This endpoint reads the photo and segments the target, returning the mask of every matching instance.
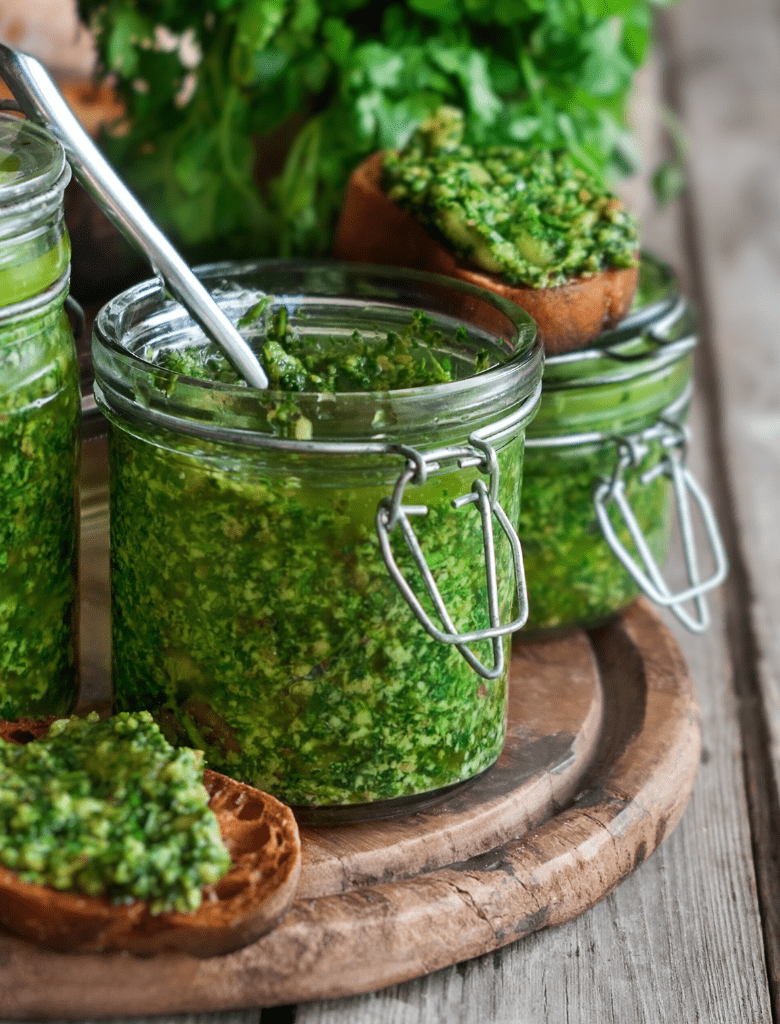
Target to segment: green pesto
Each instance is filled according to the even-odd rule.
[[[72,335],[60,302],[42,312],[0,327],[0,718],[37,717],[70,712],[77,698],[76,629],[77,488],[80,399],[78,366]]]
[[[592,276],[608,268],[637,266],[638,224],[619,199],[577,165],[568,152],[501,146],[473,147],[462,143],[462,114],[454,108],[441,108],[437,114],[423,123],[402,151],[389,151],[384,159],[382,185],[390,200],[410,212],[460,257],[483,270],[500,275],[507,283],[542,288],[560,285],[571,279]]]
[[[437,356],[436,349],[444,340],[443,332],[432,327],[432,319],[420,311],[412,312],[408,323],[399,331],[388,331],[383,339],[365,337],[356,329],[346,339],[318,336],[314,345],[310,336],[293,328],[284,305],[271,310],[272,298],[264,297],[238,321],[239,329],[258,325],[262,335],[258,354],[272,391],[335,393],[358,391],[386,391],[439,384],[456,379],[451,359],[443,354]],[[225,357],[213,345],[166,350],[150,356],[157,364],[175,373],[229,384],[244,383]],[[469,371],[477,372],[487,365],[486,352]],[[454,336],[455,343],[465,339],[465,328],[459,327]]]
[[[517,530],[522,544],[529,597],[529,616],[526,631],[598,623],[628,605],[639,593],[639,588],[608,546],[597,519],[593,502],[593,490],[599,479],[611,477],[619,454],[613,441],[598,444],[565,446],[558,448],[526,448],[523,476],[523,500]],[[626,495],[656,561],[662,566],[668,550],[670,530],[670,482],[662,476],[644,485],[639,476],[663,456],[659,444],[653,444],[642,464],[627,471],[624,476]],[[608,513],[621,541],[630,552],[636,552],[628,532],[612,505]]]
[[[45,737],[21,746],[0,741],[0,863],[17,873],[23,881],[94,896],[106,896],[115,904],[146,900],[154,914],[169,910],[192,912],[201,905],[203,886],[216,882],[228,871],[232,862],[220,836],[217,818],[208,806],[208,794],[203,784],[203,754],[187,748],[173,749],[147,713],[121,714],[101,722],[94,713],[86,718],[56,719]]]
[[[416,620],[390,578],[379,550],[374,523],[378,501],[389,494],[403,463],[399,461],[368,478],[324,458],[314,470],[285,457],[263,468],[253,453],[135,427],[134,431],[111,428],[113,676],[117,708],[149,708],[171,740],[201,748],[214,768],[269,791],[295,805],[344,805],[422,794],[468,779],[495,762],[504,744],[507,673],[492,681],[482,680],[453,648],[432,640]],[[415,529],[456,624],[462,629],[488,626],[481,530],[475,508],[452,510],[450,499],[470,490],[474,469],[435,474],[423,487],[406,489],[405,501],[429,505],[428,517],[414,517]],[[510,517],[515,516],[523,445],[519,438],[500,453],[501,501]],[[501,615],[511,613],[513,588],[508,572],[500,571]],[[422,587],[398,539],[394,546],[408,579]],[[512,561],[499,541],[498,566],[508,568]],[[486,644],[474,648],[482,658],[491,659]]]

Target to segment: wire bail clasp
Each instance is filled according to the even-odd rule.
[[[616,438],[618,457],[612,477],[599,480],[594,488],[593,501],[598,521],[608,545],[643,592],[656,603],[666,607],[692,632],[703,633],[709,625],[709,611],[703,595],[723,582],[728,570],[727,557],[714,514],[706,496],[685,464],[687,437],[685,428],[680,424],[661,419],[659,440],[665,451],[664,458],[639,476],[639,483],[645,487],[662,475],[671,479],[689,586],[678,593],[673,593],[666,582],[628,500],[625,490],[625,475],[628,470],[639,466],[650,450],[647,440],[636,437]],[[698,509],[701,521],[714,564],[714,569],[709,579],[701,580],[699,570],[690,499]],[[634,544],[643,565],[638,564],[620,540],[606,510],[614,502]],[[696,610],[695,617],[681,605],[692,600]]]
[[[528,619],[528,601],[521,546],[515,530],[498,500],[499,468],[495,450],[488,442],[473,434],[469,438],[469,447],[448,449],[424,455],[413,449],[398,445],[396,450],[407,457],[407,464],[397,481],[391,497],[381,500],[377,509],[376,526],[381,552],[391,577],[418,620],[433,639],[454,646],[473,669],[483,678],[494,679],[501,675],[505,666],[502,638],[522,627]],[[475,467],[489,478],[487,486],[481,478],[475,479],[471,491],[453,500],[450,505],[456,510],[475,503],[480,514],[490,627],[459,634],[450,616],[410,521],[412,515],[427,515],[427,505],[403,505],[403,495],[407,484],[420,485],[426,481],[429,472],[438,469],[442,460],[456,458],[460,468]],[[518,605],[518,616],[510,623],[501,625],[495,553],[494,517],[510,544]],[[409,550],[444,629],[440,629],[426,613],[398,565],[392,551],[389,535],[396,527],[400,527]],[[480,640],[492,641],[493,667],[485,666],[467,645]]]

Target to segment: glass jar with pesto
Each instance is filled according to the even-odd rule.
[[[64,309],[69,284],[70,248],[63,218],[63,191],[71,175],[60,144],[40,128],[10,115],[0,115],[0,719],[62,715],[72,710],[78,695],[77,650],[77,489],[80,400],[79,374],[73,337]]]
[[[723,580],[727,563],[710,504],[685,464],[686,424],[692,390],[693,355],[698,327],[696,311],[679,293],[672,270],[649,254],[642,255],[640,284],[633,310],[616,329],[603,335],[591,349],[548,357],[539,412],[527,433],[521,513],[518,526],[529,582],[529,619],[525,636],[597,624],[630,604],[641,592],[668,608],[690,629],[701,633],[709,623],[704,594]],[[662,575],[676,518],[680,526],[688,579],[685,589],[674,592]],[[703,579],[696,546],[708,552],[710,574]]]
[[[200,276],[264,362],[270,389],[249,390],[158,282],[146,282],[118,296],[98,314],[93,339],[95,399],[109,421],[113,681],[116,709],[151,711],[170,740],[204,750],[210,767],[269,791],[294,806],[302,821],[357,820],[421,807],[486,770],[501,753],[505,730],[508,635],[526,619],[522,561],[511,522],[516,522],[525,427],[538,406],[542,358],[533,323],[520,309],[491,294],[434,275],[329,263],[265,261],[204,267]]]

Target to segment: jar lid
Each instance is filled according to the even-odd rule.
[[[543,391],[549,391],[598,386],[636,379],[682,359],[697,344],[698,316],[693,305],[680,294],[677,277],[669,266],[652,254],[645,252],[641,254],[639,283],[632,310],[616,327],[602,334],[591,348],[549,356],[544,363]]]
[[[55,138],[37,125],[10,115],[0,115],[0,216],[4,206],[18,203],[47,191],[63,174],[66,162],[63,147]]]

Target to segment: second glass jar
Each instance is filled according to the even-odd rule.
[[[639,291],[634,310],[621,325],[591,349],[551,357],[546,361],[540,410],[527,435],[521,516],[518,529],[525,555],[530,611],[525,637],[597,624],[627,606],[644,590],[669,607],[690,628],[701,632],[709,619],[700,593],[716,584],[725,574],[725,558],[708,503],[684,465],[687,420],[692,389],[693,357],[698,328],[697,312],[679,293],[675,277],[666,265],[646,253],[642,260]],[[693,585],[695,610],[667,589],[658,571],[667,558],[674,517],[687,521],[694,508],[705,515],[708,542],[715,559],[715,571],[702,586]],[[680,483],[680,495],[674,493],[673,472]],[[622,558],[629,559],[634,570],[629,572]],[[682,496],[683,508],[674,500]]]

